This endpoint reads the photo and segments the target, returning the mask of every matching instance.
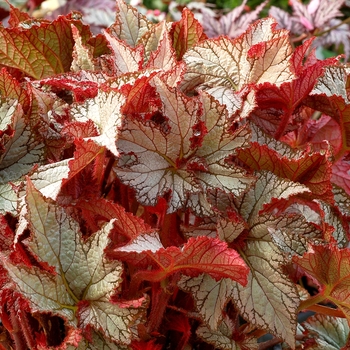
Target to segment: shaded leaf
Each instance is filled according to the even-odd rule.
[[[338,318],[320,314],[316,314],[303,323],[303,326],[310,331],[312,335],[315,335],[317,346],[313,348],[317,350],[325,349],[334,350],[338,350],[342,349],[347,343],[347,339],[349,335],[349,325],[346,319]]]
[[[293,262],[297,264],[305,273],[319,283],[321,287],[319,295],[316,297],[327,299],[336,305],[341,312],[342,310],[349,323],[350,317],[350,303],[348,289],[349,291],[350,279],[350,253],[348,248],[340,249],[332,244],[326,246],[320,245],[313,245],[311,249],[301,257],[293,256]]]
[[[220,325],[218,330],[212,330],[204,325],[199,326],[196,332],[198,336],[208,343],[213,345],[216,349],[229,350],[236,350],[247,349],[256,350],[259,348],[257,340],[254,336],[250,336],[243,334],[237,334],[237,342],[232,336],[232,330],[234,327],[232,320],[231,321],[227,316]]]
[[[36,137],[36,133],[24,116],[23,111],[17,100],[13,100],[13,102],[3,102],[0,107],[0,130],[3,131],[1,139],[0,154],[1,163],[0,164],[0,183],[4,184],[9,181],[14,181],[18,180],[32,168],[35,164],[39,164],[45,159],[45,152],[44,145],[40,139]]]
[[[244,318],[253,324],[261,328],[270,330],[275,335],[280,337],[293,347],[295,343],[296,319],[297,309],[299,305],[299,298],[294,284],[282,271],[281,265],[284,263],[284,259],[276,246],[271,242],[260,240],[254,241],[248,241],[242,257],[247,263],[251,270],[248,276],[248,284],[243,289],[240,285],[236,284],[232,294],[232,299],[235,304]]]
[[[350,122],[348,108],[349,110],[349,102],[347,94],[347,73],[344,68],[336,66],[330,66],[325,69],[323,76],[319,78],[318,82],[310,94],[310,96],[306,102],[309,106],[331,116],[340,124],[342,136],[342,148],[346,150],[350,149]]]

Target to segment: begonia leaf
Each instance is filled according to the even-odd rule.
[[[243,333],[236,334],[232,337],[232,330],[234,326],[233,322],[227,316],[220,325],[218,329],[213,330],[204,325],[199,326],[196,332],[198,336],[206,342],[216,347],[214,348],[225,350],[238,350],[245,349],[258,350],[259,346],[257,340],[254,336],[250,336]],[[238,338],[235,341],[235,335]]]
[[[1,160],[0,167],[1,172],[0,177],[0,183],[4,184],[9,181],[15,181],[20,179],[22,175],[26,174],[34,165],[42,162],[45,157],[44,151],[44,146],[41,140],[37,138],[34,130],[25,116],[21,107],[15,99],[10,102],[4,101],[0,107],[0,129],[2,133],[1,141],[0,160]]]
[[[343,4],[345,0],[340,0],[334,1],[332,8],[329,8],[329,2],[326,0],[311,0],[307,5],[294,0],[292,0],[291,4],[293,8],[293,14],[297,17],[299,17],[301,22],[307,30],[312,30],[316,28],[321,28],[329,21],[334,18],[342,15],[339,9]]]
[[[344,349],[347,343],[347,339],[349,335],[349,325],[346,319],[332,317],[325,315],[317,314],[307,319],[307,321],[303,323],[303,326],[313,334],[317,334],[316,341],[318,347],[314,349],[320,349],[339,350]]]
[[[202,26],[200,24],[195,18],[193,13],[186,8],[183,8],[181,20],[172,24],[172,28],[170,33],[173,39],[173,44],[177,54],[177,58],[180,60],[183,56],[186,51],[195,45],[199,42],[206,39],[207,37],[203,30]]]
[[[269,203],[274,198],[278,198],[280,199],[295,195],[309,192],[306,186],[284,179],[282,179],[269,172],[260,172],[258,179],[251,190],[244,194],[242,200],[236,201],[240,204],[237,204],[240,215],[248,222],[252,223],[259,220],[259,212],[263,207],[263,205]]]
[[[118,343],[126,344],[130,342],[131,334],[129,327],[143,308],[123,307],[111,303],[109,299],[121,282],[122,266],[118,260],[108,261],[103,252],[109,241],[108,236],[113,227],[114,219],[109,222],[85,241],[81,237],[77,223],[67,215],[63,208],[56,206],[54,202],[43,197],[33,186],[29,180],[27,186],[26,202],[28,210],[27,217],[32,234],[27,241],[27,246],[40,262],[47,263],[49,272],[36,267],[26,267],[13,265],[10,261],[3,257],[3,262],[11,278],[15,282],[23,296],[27,298],[35,310],[57,314],[63,317],[71,326],[84,328],[91,327],[103,331],[106,337]]]
[[[82,216],[89,215],[95,215],[108,221],[109,221],[115,218],[117,219],[114,224],[115,232],[112,232],[110,236],[114,244],[125,243],[133,240],[141,234],[150,234],[155,231],[140,218],[135,216],[131,213],[125,211],[123,207],[117,204],[102,198],[100,198],[93,201],[81,200],[74,205],[81,211]]]
[[[171,41],[169,32],[165,28],[161,31],[157,48],[151,52],[150,51],[147,63],[145,67],[148,68],[160,68],[166,71],[176,67],[177,63],[176,54]],[[147,43],[147,47],[152,41]]]
[[[28,75],[37,79],[48,77],[58,73],[68,72],[71,66],[74,41],[71,28],[71,24],[75,24],[78,28],[82,28],[81,23],[79,26],[78,21],[69,16],[66,17],[62,16],[51,23],[50,22],[33,20],[20,23],[18,27],[12,28],[8,28],[0,27],[0,44],[2,48],[0,51],[0,59],[2,64],[10,67],[19,69]]]
[[[307,120],[301,127],[286,134],[280,140],[287,143],[292,147],[307,148],[310,143],[312,144],[312,149],[317,152],[324,151],[330,148],[332,153],[336,156],[341,151],[342,145],[342,138],[340,125],[332,118],[328,115],[322,114],[321,117],[316,120],[312,118]],[[318,113],[317,111],[312,113]]]
[[[28,13],[21,11],[17,8],[13,6],[10,3],[10,10],[11,8],[9,22],[10,27],[16,27],[22,22],[29,20],[31,20],[31,18]]]
[[[332,171],[332,181],[335,185],[339,186],[345,190],[348,195],[350,194],[350,188],[349,183],[350,175],[349,171],[350,169],[350,165],[348,161],[341,159],[333,164]]]
[[[248,166],[255,170],[268,170],[280,177],[286,178],[305,185],[312,191],[313,195],[323,199],[332,197],[331,188],[331,181],[332,170],[328,152],[310,154],[305,152],[304,154],[297,158],[292,159],[289,157],[281,157],[279,153],[265,145],[260,145],[257,143],[252,143],[251,147],[244,149],[238,150],[238,158]]]
[[[69,171],[68,160],[62,160],[62,161],[40,166],[29,176],[34,185],[46,198],[50,198],[56,200],[64,179],[68,177]]]
[[[232,299],[235,304],[240,311],[242,316],[253,324],[264,329],[268,329],[274,334],[280,337],[293,347],[295,340],[296,320],[297,308],[299,305],[299,298],[294,284],[283,272],[281,266],[284,262],[284,258],[276,246],[271,242],[260,240],[252,241],[248,242],[243,254],[244,259],[252,269],[248,276],[248,285],[244,288],[237,284],[233,290]]]
[[[217,18],[208,14],[208,11],[203,11],[203,16],[202,21],[205,32],[210,38],[218,37],[220,35],[225,35],[231,38],[236,38],[248,29],[249,24],[253,22],[258,19],[259,12],[265,7],[266,3],[267,2],[263,2],[253,10],[250,10],[245,13],[244,12],[247,8],[247,0],[244,0],[241,5],[236,7],[228,13]]]
[[[256,94],[256,99],[258,108],[253,115],[253,120],[266,131],[272,135],[278,140],[288,131],[297,128],[298,125],[296,121],[299,115],[298,109],[302,105],[303,100],[307,98],[317,81],[317,79],[322,73],[325,66],[335,62],[333,60],[317,61],[313,64],[306,65],[306,67],[301,68],[297,66],[298,59],[293,54],[292,61],[295,69],[298,74],[297,78],[291,81],[284,82],[279,86],[266,82],[260,86]]]
[[[169,35],[168,32],[167,24],[163,21],[154,25],[141,37],[139,42],[143,47],[144,49],[145,61],[146,64],[152,53],[156,51],[159,47],[161,43],[162,39],[163,39]],[[163,52],[163,57],[164,55],[164,50]],[[174,51],[173,49],[172,47],[172,51]]]
[[[116,0],[116,19],[115,23],[111,27],[111,31],[115,34],[117,38],[124,41],[128,46],[135,47],[138,43],[139,39],[153,26],[153,23],[147,20],[147,18],[141,14],[134,8],[122,0]]]
[[[237,202],[238,213],[249,223],[249,233],[246,239],[245,246],[241,252],[241,256],[251,268],[248,278],[248,285],[244,288],[236,284],[232,294],[232,300],[241,312],[242,316],[253,324],[269,330],[283,339],[292,346],[296,340],[294,335],[296,327],[295,317],[299,300],[294,284],[286,275],[282,268],[285,258],[278,248],[272,241],[269,229],[280,229],[303,233],[312,230],[304,219],[297,216],[277,216],[263,211],[264,204],[268,203],[275,198],[288,198],[294,195],[302,194],[308,191],[303,185],[279,178],[270,173],[261,172],[255,185]]]
[[[74,41],[74,45],[72,54],[73,58],[71,65],[71,71],[90,70],[94,70],[93,53],[92,48],[83,44],[81,36],[78,29],[72,24],[72,34]]]
[[[311,107],[327,114],[331,116],[340,124],[342,136],[342,148],[346,150],[350,149],[349,130],[350,126],[349,113],[348,111],[349,107],[349,103],[347,91],[347,77],[348,75],[346,71],[343,67],[334,66],[330,66],[325,69],[324,75],[319,78],[318,82],[312,91],[306,103]]]
[[[13,99],[17,99],[22,108],[25,114],[27,112],[30,106],[30,97],[28,91],[13,77],[11,75],[6,69],[7,68],[2,68],[0,72],[0,92],[2,97],[7,98]]]
[[[95,98],[86,100],[83,104],[76,104],[71,107],[70,112],[71,116],[77,121],[82,122],[93,121],[99,133],[99,136],[94,136],[89,138],[99,145],[104,146],[112,152],[117,157],[119,154],[116,147],[116,143],[118,131],[118,127],[121,127],[122,119],[121,108],[126,100],[122,93],[114,91],[105,92],[100,90]]]
[[[157,111],[161,105],[160,99],[157,95],[156,90],[150,83],[156,72],[155,72],[148,76],[142,76],[131,83],[127,83],[122,86],[121,91],[126,95],[126,101],[123,107],[123,114],[129,117],[133,116],[137,116],[141,115],[143,119],[147,120],[153,116]]]
[[[188,242],[181,248],[173,246],[168,248],[163,248],[158,236],[155,234],[151,235],[143,235],[137,238],[128,245],[114,250],[110,252],[111,256],[121,260],[126,261],[145,270],[149,266],[154,267],[153,271],[144,270],[137,273],[138,278],[151,281],[160,281],[169,275],[180,271],[187,275],[196,276],[204,272],[212,276],[216,279],[227,278],[237,281],[244,285],[246,282],[246,277],[248,269],[235,250],[227,248],[227,244],[217,239],[213,239],[206,237],[190,238]]]
[[[75,176],[102,154],[104,151],[104,147],[99,146],[92,140],[81,140],[77,139],[75,143],[76,147],[76,150],[74,154],[74,158],[69,161],[69,178],[73,178]]]
[[[140,70],[142,66],[143,62],[143,49],[141,45],[134,48],[126,44],[122,41],[112,36],[107,32],[104,33],[108,41],[108,44],[112,52],[111,57],[110,55],[111,69],[113,66],[113,71],[114,75],[118,75],[129,72],[136,72]]]
[[[232,296],[233,288],[232,280],[225,278],[219,281],[217,281],[207,274],[202,274],[196,277],[182,276],[178,284],[181,289],[192,294],[193,295],[195,304],[198,311],[206,324],[209,328],[214,330],[218,329],[219,325],[222,320],[224,315],[223,311],[226,305]]]
[[[350,303],[348,289],[349,291],[350,279],[350,253],[348,248],[340,249],[333,244],[326,245],[313,245],[310,250],[301,257],[293,256],[293,262],[295,263],[309,276],[316,281],[320,286],[319,294],[314,297],[327,299],[336,305],[338,309],[342,312],[349,322],[350,318]]]
[[[245,147],[249,138],[249,130],[244,127],[234,132],[229,130],[226,110],[207,94],[202,92],[198,97],[188,97],[163,83],[160,79],[155,86],[162,102],[162,112],[166,117],[157,124],[153,121],[125,120],[124,124],[118,139],[118,150],[122,154],[118,166],[118,175],[124,183],[135,188],[138,200],[144,205],[155,205],[158,196],[162,196],[170,192],[169,207],[168,211],[172,212],[187,205],[196,208],[198,201],[191,202],[192,196],[203,190],[218,188],[239,195],[252,183],[253,179],[245,174],[241,169],[225,163],[225,159],[239,147]]]
[[[278,85],[293,78],[293,74],[290,69],[289,62],[292,51],[289,42],[289,37],[287,33],[283,31],[274,29],[276,24],[272,18],[256,21],[245,33],[236,39],[231,40],[226,37],[221,37],[217,39],[209,39],[197,45],[186,52],[183,58],[187,65],[187,70],[182,84],[186,90],[191,90],[198,85],[202,85],[207,88],[218,86],[225,86],[235,90],[240,90],[245,84],[254,83],[258,84],[266,82],[270,82]],[[219,57],[227,57],[224,61]],[[263,37],[260,33],[264,33]]]
[[[337,206],[341,213],[345,216],[349,217],[350,215],[350,197],[346,192],[345,190],[340,187],[333,185],[333,190],[335,201],[336,199]]]

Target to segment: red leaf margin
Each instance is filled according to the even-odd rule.
[[[145,280],[153,282],[158,282],[175,273],[180,272],[193,277],[197,276],[202,273],[207,273],[215,279],[229,278],[245,286],[248,281],[249,268],[240,256],[238,252],[228,247],[226,242],[224,242],[219,239],[203,236],[201,237],[191,238],[181,248],[173,246],[166,248],[162,248],[154,252],[150,250],[145,250],[141,252],[131,251],[123,251],[127,246],[109,251],[107,253],[109,257],[127,262],[144,270],[137,272],[134,276],[135,280]],[[152,271],[146,270],[150,265],[154,268]]]

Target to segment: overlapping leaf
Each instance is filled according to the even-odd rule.
[[[111,27],[112,32],[121,40],[132,47],[135,47],[138,43],[139,39],[153,26],[152,22],[148,21],[146,17],[139,13],[136,9],[131,6],[127,4],[122,0],[116,0],[116,18],[115,22]]]
[[[293,55],[291,62],[298,76],[294,80],[285,82],[278,86],[267,82],[260,86],[256,94],[256,99],[258,108],[252,115],[254,122],[276,138],[278,140],[287,132],[298,128],[303,111],[300,110],[305,100],[312,90],[318,78],[322,73],[325,66],[335,62],[335,59],[320,61],[313,63],[306,63],[304,67],[299,64],[300,57],[296,57],[300,54],[304,57],[306,49],[310,47],[311,41],[305,43],[305,49],[299,48]]]
[[[108,236],[113,227],[113,220],[108,223],[98,232],[92,236],[85,242],[81,238],[77,224],[66,214],[64,210],[45,198],[28,182],[26,201],[28,209],[28,220],[32,235],[27,243],[28,247],[40,262],[48,264],[48,271],[53,269],[52,273],[40,269],[36,267],[31,268],[14,265],[3,257],[3,262],[6,267],[11,278],[17,285],[22,294],[29,299],[33,308],[38,311],[54,313],[62,316],[74,327],[78,326],[76,317],[82,321],[78,324],[83,328],[92,326],[97,330],[101,329],[108,338],[120,343],[129,343],[131,335],[129,325],[141,311],[136,308],[121,308],[116,304],[112,304],[109,299],[121,281],[122,265],[117,261],[107,261],[103,252],[108,243]]]
[[[173,44],[177,54],[177,59],[182,59],[183,55],[187,50],[195,45],[199,42],[206,39],[207,37],[203,31],[203,29],[199,22],[195,19],[194,14],[186,8],[183,9],[181,20],[172,24],[172,28],[170,33],[173,38]]]
[[[116,148],[116,144],[118,129],[122,122],[122,115],[120,110],[126,100],[122,93],[114,91],[109,91],[105,92],[100,90],[97,96],[92,99],[88,99],[82,104],[75,104],[70,110],[70,114],[76,121],[83,122],[93,121],[100,135],[91,137],[89,138],[99,145],[104,146],[112,152],[117,157],[119,154]]]
[[[339,66],[330,66],[325,69],[324,74],[318,81],[314,89],[313,89],[307,102],[311,107],[333,117],[341,126],[343,149],[347,150],[350,148],[349,131],[350,126],[349,111],[349,102],[347,92],[347,78],[348,74],[344,68]]]
[[[21,105],[25,114],[27,112],[30,106],[30,97],[28,91],[8,72],[6,68],[2,68],[0,72],[0,92],[2,97],[6,97],[10,99],[14,99],[18,100],[19,104]]]
[[[40,163],[44,160],[45,156],[44,144],[41,142],[40,138],[36,137],[35,132],[23,114],[23,110],[17,100],[5,101],[0,105],[0,128],[1,132],[0,167],[0,179],[1,199],[0,210],[3,212],[13,212],[16,207],[16,196],[10,183],[18,181],[25,174],[36,164]]]
[[[74,41],[71,28],[72,23],[82,30],[82,26],[80,22],[75,20],[69,16],[65,17],[61,16],[52,23],[44,21],[40,22],[33,20],[20,23],[18,27],[12,28],[8,28],[0,27],[0,44],[2,49],[0,51],[0,59],[2,64],[10,67],[19,69],[28,75],[37,79],[44,78],[59,73],[68,72],[71,66]],[[84,31],[88,31],[86,27]]]
[[[289,157],[281,157],[279,153],[265,145],[259,145],[259,143],[253,143],[250,148],[243,149],[238,151],[238,158],[248,166],[255,170],[268,170],[280,177],[285,178],[304,184],[312,191],[313,195],[323,199],[332,198],[331,187],[332,164],[329,160],[329,153],[327,152],[310,154],[305,152],[302,156],[292,159]]]
[[[183,88],[190,91],[196,86],[211,87],[224,86],[236,90],[240,90],[245,84],[254,83],[258,84],[268,82],[278,85],[293,78],[293,74],[290,69],[289,60],[291,56],[292,50],[289,43],[289,36],[287,32],[274,29],[276,24],[272,18],[256,21],[247,31],[237,39],[231,40],[226,37],[207,40],[189,50],[183,57],[187,65],[187,70],[182,84]]]
[[[325,315],[320,314],[316,314],[303,323],[303,326],[311,332],[316,335],[316,339],[317,347],[314,348],[317,350],[326,349],[333,350],[337,350],[344,349],[347,343],[347,339],[349,335],[349,325],[346,319],[332,317]]]
[[[247,30],[249,25],[254,21],[258,19],[259,12],[266,6],[266,2],[262,2],[255,10],[251,10],[246,13],[245,12],[247,0],[244,0],[241,5],[234,8],[233,10],[226,14],[221,16],[217,19],[214,13],[206,9],[203,12],[202,24],[206,34],[211,38],[217,37],[221,35],[225,35],[231,38],[235,38],[242,34],[243,32]]]
[[[126,120],[118,140],[118,149],[122,156],[119,161],[118,175],[123,182],[135,188],[139,201],[146,205],[155,205],[157,197],[170,193],[169,213],[185,206],[192,196],[200,192],[204,195],[206,190],[218,188],[238,195],[248,187],[252,181],[240,168],[225,164],[225,158],[234,153],[237,148],[246,146],[249,138],[249,130],[243,127],[234,132],[230,131],[225,108],[219,104],[207,94],[201,93],[199,97],[189,98],[178,91],[169,87],[159,79],[155,87],[162,102],[162,112],[165,117],[157,124],[151,121],[145,122],[137,120]],[[198,200],[188,204],[195,209],[198,205]]]
[[[350,317],[350,305],[349,292],[348,294],[350,283],[350,253],[348,248],[340,249],[335,246],[336,245],[329,244],[328,246],[320,245],[315,245],[302,257],[295,256],[293,260],[305,273],[319,283],[320,287],[320,293],[316,296],[319,300],[319,301],[327,299],[334,303],[341,312],[342,310],[349,323]]]
[[[216,279],[229,278],[245,286],[248,269],[236,251],[228,248],[226,243],[219,240],[206,237],[191,238],[182,248],[172,246],[168,248],[164,248],[160,242],[159,238],[156,234],[140,236],[128,245],[113,250],[109,253],[114,257],[121,260],[126,261],[143,270],[135,274],[134,278],[152,281],[160,281],[169,275],[180,272],[190,276],[196,276],[202,273],[206,273],[212,276]],[[154,267],[152,271],[145,270],[150,266]]]
[[[234,325],[233,321],[227,317],[226,317],[220,326],[218,330],[213,330],[203,325],[198,328],[196,332],[198,336],[208,343],[213,345],[216,349],[229,350],[239,350],[244,349],[257,350],[259,347],[257,340],[254,336],[250,336],[243,333],[235,332],[237,340],[233,339],[232,332]]]
[[[118,75],[129,72],[137,72],[142,67],[143,59],[143,50],[142,46],[138,46],[134,48],[126,44],[122,41],[112,36],[108,32],[104,32],[107,39],[112,52],[112,56],[110,58],[110,70],[113,66],[113,75]]]
[[[248,285],[244,288],[238,285],[234,287],[232,295],[233,302],[237,305],[243,317],[253,324],[266,329],[283,338],[288,344],[293,345],[295,341],[294,337],[296,326],[295,316],[297,311],[299,300],[294,284],[285,274],[282,268],[285,258],[271,239],[269,228],[289,230],[293,232],[309,230],[307,223],[297,216],[275,216],[271,214],[260,212],[264,204],[268,203],[274,198],[283,198],[304,193],[308,191],[304,186],[293,182],[281,179],[270,173],[261,173],[254,187],[244,195],[238,206],[238,211],[249,224],[250,232],[247,238],[246,245],[242,252],[242,257],[252,269],[248,277]]]

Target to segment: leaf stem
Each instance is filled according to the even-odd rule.
[[[314,296],[309,298],[309,299],[302,301],[299,306],[298,309],[299,312],[307,309],[311,311],[310,307],[311,307],[327,299],[326,298],[323,294],[318,294]]]
[[[341,26],[341,25],[350,23],[350,17],[347,18],[336,25],[333,26],[323,31],[318,33],[314,33],[314,36],[318,37],[327,34],[333,30],[336,29]]]
[[[108,194],[107,187],[107,182],[111,171],[115,162],[115,159],[111,152],[108,152],[107,157],[108,157],[108,161],[106,166],[104,172],[101,185],[101,192],[103,196],[106,196]],[[111,187],[108,187],[108,191],[110,188]]]
[[[59,262],[60,268],[60,274],[63,282],[68,293],[72,298],[76,304],[78,304],[80,300],[78,299],[70,288],[66,279],[61,264],[60,260]],[[68,308],[72,308],[72,306],[66,306],[66,305],[62,307]],[[74,308],[73,310],[75,310]]]
[[[342,311],[338,309],[336,309],[329,307],[321,305],[316,304],[309,307],[308,306],[308,310],[313,311],[317,313],[334,317],[344,318],[346,317]]]
[[[166,292],[160,285],[159,283],[155,283],[152,287],[152,300],[151,311],[149,317],[149,321],[147,327],[148,334],[157,331],[162,322],[165,311],[169,300],[172,294]]]

